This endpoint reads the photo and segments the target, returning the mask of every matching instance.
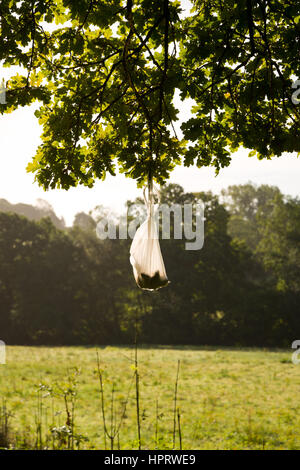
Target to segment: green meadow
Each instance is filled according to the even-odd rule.
[[[138,348],[139,406],[141,449],[275,449],[300,449],[299,418],[300,405],[299,392],[300,383],[299,366],[291,363],[291,351],[259,349],[240,349],[224,348],[151,346]],[[6,364],[0,366],[1,427],[1,446],[13,448],[70,448],[70,422],[72,425],[72,448],[91,449],[117,448],[124,449],[137,449],[138,445],[135,351],[132,347],[35,347],[8,346],[6,350]],[[106,440],[103,425],[103,410],[105,415],[107,433]],[[180,361],[177,389],[175,394],[178,361]],[[103,408],[101,404],[100,377],[102,381]],[[99,357],[99,370],[97,363],[97,350]],[[113,441],[109,436],[115,434]]]

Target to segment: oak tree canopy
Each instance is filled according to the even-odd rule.
[[[217,170],[230,164],[230,154],[242,145],[261,159],[280,155],[284,152],[300,152],[299,107],[292,99],[293,83],[300,75],[300,2],[296,0],[193,0],[193,8],[187,16],[182,14],[184,3],[177,0],[2,0],[0,6],[0,59],[5,66],[19,65],[25,69],[7,82],[7,104],[0,105],[1,112],[5,113],[38,100],[41,105],[35,113],[43,127],[42,142],[27,170],[34,172],[38,183],[46,189],[56,187],[67,188],[80,184],[91,187],[97,178],[104,178],[107,172],[114,174],[116,168],[143,184],[149,175],[162,184],[176,164],[214,166]],[[174,124],[179,117],[173,98],[177,89],[182,100],[192,98],[195,102],[193,116],[181,124],[183,138],[177,134]]]

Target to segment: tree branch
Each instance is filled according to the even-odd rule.
[[[252,10],[252,0],[247,0],[247,12],[248,26],[250,38],[251,53],[254,55],[255,53],[255,48],[254,35],[253,26],[254,26]]]

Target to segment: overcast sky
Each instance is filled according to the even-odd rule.
[[[136,182],[122,175],[114,177],[109,175],[105,181],[98,182],[92,189],[81,187],[73,188],[67,191],[63,190],[51,190],[46,192],[34,182],[34,175],[27,173],[25,169],[28,162],[32,159],[40,142],[40,136],[42,129],[34,115],[37,104],[30,107],[21,108],[10,114],[0,116],[0,198],[4,198],[13,203],[22,202],[33,204],[40,198],[50,202],[58,216],[63,216],[68,225],[72,224],[74,216],[77,212],[83,211],[87,212],[100,204],[111,208],[115,211],[121,212],[126,201],[141,195],[142,191],[136,188]],[[177,167],[171,175],[170,182],[181,184],[186,191],[193,191],[210,190],[217,194],[221,189],[234,184],[242,184],[250,181],[256,184],[266,184],[278,186],[283,193],[295,196],[300,196],[299,184],[300,178],[300,162],[295,155],[287,155],[269,160],[258,161],[255,157],[248,158],[248,150],[242,149],[232,156],[232,162],[230,166],[220,171],[219,175],[215,176],[214,169],[190,167],[191,168]],[[191,101],[180,105],[180,120],[186,120],[190,113]],[[0,78],[8,78],[13,72],[9,69],[0,68]],[[179,134],[179,124],[175,126]],[[175,103],[179,101],[177,96]]]

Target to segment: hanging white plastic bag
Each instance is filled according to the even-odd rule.
[[[158,232],[153,213],[153,198],[152,185],[150,182],[149,187],[149,197],[148,201],[145,199],[147,206],[148,212],[146,221],[137,230],[132,242],[130,250],[130,261],[133,267],[133,271],[136,282],[140,288],[148,290],[155,290],[163,287],[169,284],[161,252],[158,236]]]

